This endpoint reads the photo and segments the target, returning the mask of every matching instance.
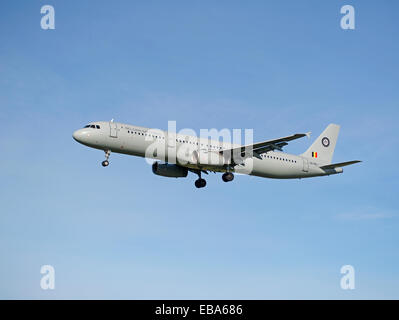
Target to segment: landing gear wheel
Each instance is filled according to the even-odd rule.
[[[227,172],[222,175],[222,180],[225,182],[229,182],[233,180],[234,178],[234,174],[230,172]]]
[[[104,167],[107,167],[109,165],[109,161],[108,160],[104,160],[102,163],[103,168]]]
[[[197,179],[195,182],[195,186],[198,188],[202,188],[206,186],[206,180],[201,178]]]

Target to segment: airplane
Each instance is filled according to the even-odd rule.
[[[86,146],[105,151],[105,159],[102,163],[103,168],[108,166],[111,152],[154,159],[152,166],[153,173],[160,176],[178,178],[187,176],[189,171],[197,174],[198,178],[195,182],[196,188],[202,188],[206,186],[206,180],[202,178],[202,173],[215,172],[223,173],[222,178],[223,182],[231,182],[234,178],[234,173],[245,174],[261,177],[279,179],[297,179],[338,174],[344,172],[342,167],[362,162],[358,160],[336,163],[331,163],[340,128],[338,124],[329,124],[321,134],[305,152],[299,155],[285,153],[282,149],[289,142],[306,136],[310,137],[310,133],[299,133],[284,137],[246,145],[235,144],[187,135],[115,122],[111,121],[92,122],[73,132],[73,138],[78,142]]]

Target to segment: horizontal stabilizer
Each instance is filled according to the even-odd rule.
[[[321,166],[319,167],[322,169],[334,169],[334,168],[346,166],[361,162],[362,161],[356,160],[355,161],[351,161],[339,163],[332,164]]]

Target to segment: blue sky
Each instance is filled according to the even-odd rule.
[[[0,298],[64,299],[69,298],[176,299],[202,298],[261,299],[331,299],[399,298],[399,232],[397,151],[398,139],[399,76],[398,3],[394,1],[188,1],[49,1],[2,1],[0,5],[0,107],[1,131]],[[103,153],[77,144],[72,138],[72,132],[90,121],[112,119],[137,125],[166,129],[168,120],[177,120],[177,129],[226,128],[253,128],[256,141],[312,130],[314,139],[331,121],[342,126],[333,161],[363,160],[362,164],[346,168],[343,175],[311,179],[282,181],[240,176],[228,185],[222,182],[220,175],[209,175],[207,188],[197,190],[193,184],[195,176],[177,180],[155,176],[144,159],[112,154],[110,167],[102,168]],[[351,3],[356,9],[356,30],[340,29],[340,7]],[[356,289],[347,291],[340,289],[340,267],[353,264],[356,272]],[[40,266],[51,264],[56,270],[55,291],[40,289]],[[40,29],[40,7],[49,3],[55,7],[56,30]],[[307,149],[311,141],[303,139],[291,143],[284,151],[298,154]]]

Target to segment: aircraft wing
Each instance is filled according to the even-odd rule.
[[[252,156],[261,159],[260,154],[265,153],[269,151],[276,150],[276,149],[282,151],[282,147],[287,145],[289,141],[290,141],[310,135],[310,131],[309,133],[302,133],[296,134],[289,136],[271,140],[269,140],[252,144],[230,149],[221,150],[220,153],[225,155],[230,152],[230,156],[236,154],[243,156],[248,153],[252,152]],[[246,156],[249,157],[250,155]]]

